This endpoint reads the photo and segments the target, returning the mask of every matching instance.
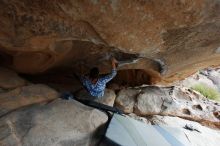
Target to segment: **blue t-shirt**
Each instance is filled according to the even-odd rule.
[[[95,83],[97,84],[93,84],[90,79],[89,79],[86,77],[82,77],[81,79],[83,84],[87,89],[90,94],[95,97],[100,97],[104,96],[104,91],[106,86],[106,82],[107,83],[116,76],[117,72],[116,69],[112,69],[112,72],[109,74],[103,77],[99,78],[97,82]]]

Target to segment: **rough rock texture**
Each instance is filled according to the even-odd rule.
[[[24,86],[26,83],[26,81],[18,76],[15,72],[12,71],[5,68],[0,67],[0,88],[7,89],[12,89],[18,87]]]
[[[0,119],[0,145],[15,146],[13,145],[22,146],[71,146],[84,146],[97,145],[97,139],[94,134],[98,128],[107,121],[107,116],[103,113],[97,110],[83,105],[73,100],[69,101],[59,99],[47,105],[33,105],[11,113],[4,117]]]
[[[196,122],[191,121],[176,117],[164,116],[160,116],[156,115],[151,118],[148,118],[151,123],[153,124],[160,125],[164,125],[178,128],[179,129],[184,132],[189,142],[192,146],[217,146],[219,145],[220,135],[220,130],[208,128],[208,127],[203,126],[200,124]],[[185,125],[191,126],[198,131],[191,131],[184,128],[182,128],[186,126]]]
[[[45,85],[39,84],[32,84],[34,85],[22,86],[24,87],[19,87],[10,91],[7,91],[0,93],[0,117],[4,116],[7,113],[22,107],[33,104],[50,101],[59,97],[59,94],[53,89]]]
[[[140,91],[141,90],[127,89],[123,89],[118,93],[115,103],[115,105],[121,109],[126,113],[133,113],[133,109],[136,101],[135,99],[138,94]]]
[[[97,99],[92,97],[85,89],[83,89],[79,91],[75,94],[74,94],[76,98],[90,100],[94,100],[101,103],[111,106],[113,106],[115,101],[116,95],[114,91],[110,89],[105,89],[105,92],[103,97]]]
[[[160,113],[163,109],[163,104],[165,101],[169,103],[171,101],[172,103],[172,99],[170,99],[169,99],[169,95],[167,95],[167,92],[165,92],[161,91],[158,87],[153,87],[152,85],[152,87],[144,89],[137,97],[136,112],[139,112],[139,114],[156,114]]]
[[[146,76],[139,76],[139,81],[148,83],[151,77],[157,82],[165,83],[184,78],[199,69],[212,65],[218,65],[220,60],[219,48],[220,44],[220,4],[219,0],[161,0],[154,1],[150,0],[132,0],[128,1],[120,0],[119,1],[113,0],[106,1],[92,0],[85,1],[73,0],[49,0],[45,1],[37,0],[33,1],[27,0],[2,0],[0,4],[0,52],[1,64],[14,68],[19,72],[32,74],[43,72],[51,68],[60,67],[68,68],[78,72],[87,72],[89,68],[95,65],[100,67],[103,73],[109,69],[109,63],[106,61],[113,55],[125,65],[119,69],[139,69],[144,70]],[[160,74],[163,74],[163,81],[155,80],[155,78],[160,78]]]
[[[131,113],[132,112],[140,116],[159,115],[167,115],[185,118],[185,119],[189,119],[195,121],[211,126],[215,126],[220,127],[220,103],[214,102],[207,99],[201,95],[187,88],[171,87],[166,87],[146,86],[138,89],[142,90],[137,94],[134,94],[134,96],[130,96],[128,100],[121,95],[123,94],[119,94],[116,99],[116,106],[121,109],[127,113]],[[123,90],[125,96],[127,91],[128,93],[132,92],[131,90],[134,90],[135,93],[137,89],[129,89],[129,90]]]
[[[109,89],[105,89],[105,93],[103,97],[99,99],[95,100],[98,102],[111,106],[113,106],[115,101],[116,95],[114,91]]]

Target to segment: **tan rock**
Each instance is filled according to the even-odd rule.
[[[116,95],[114,91],[110,89],[105,89],[105,92],[103,97],[97,98],[92,96],[84,89],[83,89],[79,91],[73,96],[76,96],[76,98],[89,100],[93,100],[104,104],[106,105],[113,106],[115,101]]]
[[[140,114],[138,115],[144,115],[159,114],[161,112],[163,103],[164,102],[163,100],[167,97],[166,92],[165,92],[158,87],[154,86],[150,86],[148,87],[147,87],[143,90],[142,91],[137,97],[136,110],[135,112]]]
[[[0,67],[0,88],[9,89],[11,89],[23,86],[26,84],[26,81],[18,76],[16,73],[8,69]]]
[[[93,146],[97,145],[98,138],[94,135],[97,129],[106,122],[108,118],[105,114],[98,110],[85,106],[74,100],[63,100],[59,99],[46,105],[32,105],[28,107],[13,112],[4,117],[0,121],[0,135],[1,139],[0,141],[0,145],[15,146],[13,145],[24,146],[52,146],[57,145],[68,146],[72,145],[77,146]]]
[[[133,113],[133,109],[136,101],[136,97],[140,91],[141,90],[127,89],[123,89],[118,93],[115,103],[116,107],[120,108],[122,110],[126,113]]]
[[[108,60],[111,55],[115,56],[118,60],[125,61],[125,66],[123,70],[138,69],[134,76],[132,70],[130,73],[134,80],[131,84],[138,82],[142,83],[155,82],[167,83],[176,80],[182,79],[200,69],[213,65],[219,65],[220,59],[219,49],[220,43],[220,32],[218,31],[220,27],[220,19],[219,0],[185,0],[179,1],[175,0],[165,1],[167,0],[148,1],[144,0],[132,1],[100,1],[96,0],[80,1],[76,0],[54,1],[47,1],[43,3],[40,1],[30,2],[27,0],[23,1],[11,0],[10,1],[4,0],[0,5],[0,52],[1,64],[11,67],[22,73],[34,74],[43,72],[56,67],[66,67],[78,72],[82,71],[86,72],[93,66],[99,66],[102,72],[108,72],[110,68]],[[140,56],[144,62],[136,60]],[[122,71],[122,75],[127,74]],[[162,80],[157,80],[161,78],[162,73]],[[134,78],[138,78],[137,82]]]
[[[130,108],[130,105],[134,105],[134,110],[133,112],[137,115],[141,116],[156,115],[167,115],[185,118],[205,124],[210,126],[213,125],[220,128],[220,117],[219,119],[220,104],[216,102],[211,101],[205,98],[199,94],[187,88],[171,87],[163,87],[147,86],[143,88],[140,87],[141,92],[136,95],[134,95],[132,99],[129,95],[126,101],[126,97],[122,100],[120,100],[120,106],[117,107],[126,112],[128,107]],[[130,89],[135,91],[138,89]],[[115,102],[118,103],[118,98]],[[126,90],[122,91],[126,92]],[[122,94],[126,95],[126,93]]]
[[[37,85],[31,85],[20,87],[10,91],[6,92],[0,93],[0,116],[1,116],[5,114],[18,108],[20,108],[29,105],[43,102],[47,102],[57,98],[59,97],[59,94],[53,89],[45,85],[39,84],[35,84]]]
[[[96,100],[98,102],[105,104],[105,105],[114,106],[116,95],[114,91],[109,89],[105,89],[105,91],[104,96]]]

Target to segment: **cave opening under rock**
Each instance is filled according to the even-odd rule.
[[[33,83],[37,83],[46,84],[58,90],[59,91],[70,91],[75,92],[83,88],[81,83],[79,77],[74,71],[67,68],[60,68],[58,69],[49,71],[44,73],[31,75],[29,74],[18,74],[29,81]],[[125,87],[132,87],[144,85],[151,85],[160,80],[162,78],[155,73],[151,71],[147,71],[142,69],[124,69],[126,70],[121,70],[117,71],[117,73],[116,77],[107,84],[107,88],[113,89],[117,91],[118,90]],[[102,74],[99,76],[103,76],[107,74]]]
[[[163,64],[158,60],[142,56],[137,53],[130,53],[123,51],[118,48],[103,44],[96,44],[92,42],[87,41],[71,40],[63,40],[50,44],[50,49],[47,51],[21,51],[10,49],[2,50],[0,48],[0,65],[11,69],[15,71],[31,82],[47,84],[59,90],[67,90],[74,91],[80,88],[81,84],[78,78],[74,75],[82,75],[88,73],[91,68],[95,66],[99,68],[101,74],[108,74],[111,70],[111,65],[110,60],[113,56],[118,62],[118,68],[117,66],[118,73],[116,77],[108,84],[110,88],[120,88],[123,86],[129,87],[140,86],[144,84],[151,85],[156,83],[161,80],[161,73],[163,72],[164,68]]]

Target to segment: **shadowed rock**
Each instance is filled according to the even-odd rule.
[[[74,145],[79,146],[83,145],[86,146],[93,145],[97,145],[98,139],[94,136],[96,129],[107,121],[107,116],[103,113],[95,109],[85,106],[81,104],[76,101],[69,101],[59,99],[47,105],[33,105],[11,113],[4,117],[0,119],[0,130],[1,128],[0,137],[0,144],[9,146],[20,145],[25,146],[36,145],[41,146],[68,145]]]
[[[55,99],[59,97],[59,94],[53,89],[45,85],[39,84],[32,84],[34,85],[30,85],[17,88],[10,91],[5,91],[7,92],[0,93],[0,117],[12,111],[25,106],[38,103],[48,102]]]
[[[0,88],[7,89],[12,89],[23,86],[26,84],[26,81],[20,77],[14,72],[5,68],[2,68],[1,66],[0,71]]]
[[[87,72],[93,66],[99,66],[102,73],[106,73],[109,69],[109,64],[107,60],[114,55],[123,65],[121,69],[126,70],[133,69],[133,65],[138,66],[134,69],[140,69],[145,71],[146,76],[156,78],[152,82],[166,83],[185,78],[185,77],[202,68],[212,65],[219,65],[219,58],[220,20],[220,4],[218,0],[212,0],[178,1],[174,0],[168,1],[113,1],[78,1],[74,0],[58,1],[30,1],[26,0],[22,1],[14,0],[9,1],[3,0],[0,5],[0,16],[1,20],[0,37],[0,60],[1,64],[12,68],[22,73],[32,74],[41,73],[59,67],[66,67],[78,72]],[[134,62],[141,57],[148,66],[146,66],[139,61]],[[147,84],[150,79],[146,79]],[[162,80],[160,79],[162,73]]]

